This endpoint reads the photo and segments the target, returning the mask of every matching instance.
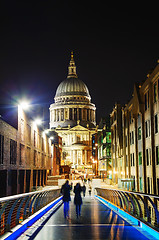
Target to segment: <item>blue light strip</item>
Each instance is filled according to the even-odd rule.
[[[11,230],[15,231],[13,232],[7,237],[1,239],[10,240],[14,240],[27,230],[29,226],[30,227],[31,226],[45,214],[53,207],[59,203],[62,199],[62,196],[60,197],[52,202],[53,203],[49,204],[40,211],[31,216],[31,220],[30,217],[27,219],[23,221],[25,222],[24,225],[22,221],[22,226],[17,225],[16,227]]]
[[[99,196],[95,195],[96,198],[104,204],[108,206],[109,208],[118,213],[125,218],[131,221],[133,224],[138,226],[144,230],[157,239],[159,239],[159,232],[158,232],[152,228],[145,224],[141,221],[137,219],[123,210],[122,210],[113,204],[109,202],[103,198]]]

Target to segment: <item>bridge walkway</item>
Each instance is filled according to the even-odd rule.
[[[98,240],[107,239],[112,240],[116,239],[118,240],[122,239],[126,240],[130,240],[141,239],[139,240],[156,239],[150,237],[145,233],[140,231],[138,226],[131,225],[128,221],[118,215],[113,211],[94,197],[86,196],[83,200],[82,210],[81,213],[81,217],[77,219],[75,211],[75,206],[73,202],[73,196],[70,205],[70,215],[68,220],[64,219],[63,210],[63,205],[53,214],[44,221],[42,219],[33,225],[23,234],[17,239],[21,240],[27,239],[44,240],[74,240],[79,239],[84,240],[89,239],[94,240]]]

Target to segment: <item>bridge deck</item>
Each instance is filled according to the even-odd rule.
[[[63,212],[63,205],[51,216],[45,224],[34,225],[31,227],[34,233],[37,228],[37,234],[32,234],[30,228],[30,232],[26,232],[18,239],[33,239],[37,240],[41,239],[54,240],[69,240],[82,239],[84,240],[89,239],[93,240],[96,239],[100,240],[101,239],[107,239],[111,240],[118,239],[126,239],[131,240],[138,239],[143,240],[150,239],[145,236],[134,227],[132,226],[126,221],[115,213],[102,203],[92,197],[86,196],[83,201],[81,216],[79,219],[76,218],[75,207],[73,203],[73,198],[70,204],[70,219],[68,220],[64,219]]]

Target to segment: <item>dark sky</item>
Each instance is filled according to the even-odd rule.
[[[36,107],[40,105],[48,108],[53,101],[56,90],[61,81],[65,79],[67,75],[67,69],[70,58],[70,51],[73,50],[79,78],[85,82],[89,89],[92,98],[92,102],[96,104],[97,110],[97,121],[102,116],[109,115],[116,101],[122,104],[127,103],[131,97],[134,83],[144,81],[148,72],[157,65],[157,61],[159,56],[159,21],[157,9],[158,5],[151,5],[151,2],[133,6],[131,1],[126,5],[118,5],[113,1],[112,6],[108,5],[103,1],[36,1],[30,4],[26,1],[6,1],[4,6],[1,6],[0,41],[0,79],[1,83],[0,92],[0,98],[1,104],[6,103],[12,104],[24,97],[28,98]]]

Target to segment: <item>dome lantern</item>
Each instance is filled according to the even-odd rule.
[[[77,78],[76,69],[75,60],[74,62],[73,54],[73,50],[71,53],[71,58],[68,69],[68,74],[67,78],[69,78],[73,77]]]

